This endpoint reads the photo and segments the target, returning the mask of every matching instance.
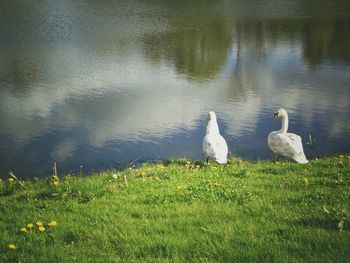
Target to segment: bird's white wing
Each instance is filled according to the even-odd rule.
[[[224,138],[220,135],[219,135],[215,143],[215,147],[217,150],[217,159],[227,159],[228,149],[227,143],[226,142]]]
[[[289,133],[282,133],[274,132],[269,135],[268,140],[268,144],[270,148],[275,154],[284,156],[288,158],[292,158],[298,153],[304,149],[302,149],[301,138],[297,135]]]
[[[288,144],[291,148],[292,150],[295,154],[299,154],[304,152],[303,148],[302,141],[301,137],[293,133],[286,133],[286,135],[288,138],[288,140],[286,140]]]
[[[208,135],[207,134],[204,138],[203,143],[203,151],[206,156],[207,157],[213,159],[215,159],[215,153],[214,148],[215,148],[212,143],[212,140],[210,140],[210,136]]]
[[[221,163],[226,163],[227,161],[227,157],[228,149],[227,144],[225,140],[222,136],[218,134],[219,135],[206,135],[203,141],[203,148],[205,155],[209,158],[213,159],[218,162]]]
[[[268,145],[269,147],[275,154],[286,157],[286,158],[294,160],[300,163],[307,163],[308,161],[304,153],[303,148],[301,137],[295,134],[289,133],[285,133],[273,132],[269,134],[268,139]]]

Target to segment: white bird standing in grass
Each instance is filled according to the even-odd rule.
[[[280,108],[277,112],[275,112],[273,116],[273,120],[278,118],[282,118],[282,126],[280,130],[271,132],[268,136],[268,145],[271,150],[278,156],[276,157],[282,156],[288,159],[290,159],[303,164],[308,163],[308,160],[307,160],[303,150],[302,140],[301,137],[293,133],[287,133],[288,127],[288,115],[285,109]]]
[[[207,160],[211,159],[215,161],[220,164],[222,164],[227,163],[228,147],[226,142],[224,138],[220,135],[216,117],[216,114],[212,111],[208,112],[208,117],[206,127],[206,134],[203,140],[203,150]]]

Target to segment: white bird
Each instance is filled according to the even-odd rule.
[[[285,109],[280,108],[277,112],[275,112],[273,116],[273,120],[280,118],[282,119],[282,126],[280,130],[271,132],[268,136],[268,145],[271,150],[278,156],[282,156],[288,159],[290,159],[303,164],[308,163],[308,160],[307,160],[303,150],[302,140],[301,137],[293,133],[287,133],[288,127],[288,115]]]
[[[227,163],[228,147],[226,142],[224,138],[220,135],[215,112],[211,111],[208,113],[208,117],[206,127],[206,134],[203,140],[203,150],[205,155],[207,159],[211,159],[215,161],[220,164],[222,164]]]

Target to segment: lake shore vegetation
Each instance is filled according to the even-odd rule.
[[[20,181],[24,187],[11,177],[1,179],[0,184],[0,262],[275,262],[346,262],[350,256],[350,154],[311,160],[305,165],[283,161],[249,161],[234,157],[229,159],[229,163],[224,165],[187,160],[174,160],[146,163],[138,167],[130,167],[122,171],[112,170],[94,173],[88,176],[57,175],[47,178]]]

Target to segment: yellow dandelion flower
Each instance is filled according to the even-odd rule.
[[[50,227],[58,226],[56,225],[58,224],[57,221],[53,220],[47,225]]]
[[[305,177],[303,180],[305,185],[308,185],[309,184],[309,180]]]
[[[15,180],[13,178],[9,178],[8,180],[9,182],[13,182]]]
[[[29,223],[30,224],[27,224],[28,229],[31,230],[33,228],[33,224]]]
[[[53,175],[52,178],[54,180],[58,180],[59,179],[57,175]]]
[[[43,222],[39,221],[37,221],[36,224],[38,227],[42,227],[43,226]]]
[[[37,229],[41,232],[44,232],[46,230],[45,227],[41,226]]]
[[[20,232],[25,233],[27,232],[27,229],[26,228],[22,228],[21,227]]]
[[[140,174],[143,178],[146,174],[145,172],[141,172]]]
[[[344,158],[344,155],[339,155],[339,158]]]
[[[53,183],[56,187],[59,183],[58,181],[54,181]]]
[[[8,248],[13,250],[16,249],[16,245],[12,244],[10,244],[9,243]]]

